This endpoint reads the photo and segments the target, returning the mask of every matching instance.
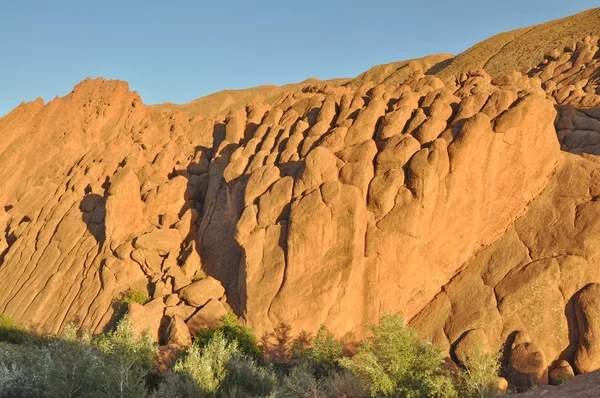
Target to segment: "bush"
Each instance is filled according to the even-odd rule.
[[[3,313],[0,317],[0,341],[15,344],[23,344],[37,339],[17,327],[13,319]]]
[[[102,335],[94,341],[94,345],[104,354],[109,365],[104,367],[98,376],[101,380],[103,390],[110,396],[143,396],[147,393],[146,384],[155,371],[155,364],[154,360],[157,350],[150,337],[147,333],[138,338],[132,327],[130,317],[126,315],[118,323],[115,331]]]
[[[362,342],[355,356],[350,359],[342,359],[341,364],[353,373],[371,392],[373,396],[377,395],[407,397],[452,397],[456,395],[452,379],[442,368],[444,357],[440,351],[429,343],[419,341],[414,330],[404,327],[404,320],[396,315],[386,315],[381,318],[380,325],[369,325],[373,337]]]
[[[278,379],[272,366],[268,365],[258,365],[257,362],[248,357],[238,353],[234,355],[226,365],[226,376],[219,389],[218,396],[223,398],[248,397],[267,397],[273,392],[278,383]]]
[[[194,276],[192,280],[194,282],[202,280],[207,278],[207,277],[206,273],[202,270],[201,270],[195,275]]]
[[[282,382],[275,395],[276,397],[289,398],[365,398],[370,396],[360,381],[353,375],[347,371],[335,372],[317,379],[314,375],[312,370],[304,364],[302,364],[293,368],[288,375],[283,378]]]
[[[129,319],[125,318],[118,326],[116,331],[101,337],[91,345],[84,335],[83,341],[76,338],[76,330],[71,326],[66,327],[66,339],[56,338],[38,345],[27,345],[5,344],[0,345],[0,396],[13,397],[146,397],[148,390],[146,380],[154,370],[154,345],[146,338],[137,338],[131,329]]]
[[[185,356],[177,361],[172,371],[166,375],[164,383],[158,390],[158,396],[207,396],[217,391],[227,374],[226,365],[238,351],[237,341],[229,342],[219,330],[212,337],[203,347],[195,343],[189,348]]]
[[[460,387],[461,397],[486,398],[494,396],[498,391],[498,380],[500,369],[500,353],[486,353],[482,346],[474,346],[464,366],[460,373]]]
[[[221,331],[216,331],[208,341],[201,347],[197,340],[188,350],[184,357],[177,361],[172,371],[166,374],[154,396],[159,397],[250,397],[269,397],[277,383],[277,378],[272,366],[266,364],[261,366],[255,361],[242,353],[237,342],[228,340]]]
[[[369,396],[368,392],[360,381],[351,373],[347,371],[335,373],[324,381],[325,389],[328,397],[339,398],[365,398]]]
[[[127,291],[121,301],[122,305],[126,306],[131,303],[138,303],[142,305],[146,304],[150,301],[150,297],[146,292],[139,290],[132,289]]]
[[[325,326],[321,326],[310,346],[308,346],[306,339],[299,339],[295,341],[291,358],[303,364],[313,371],[315,377],[320,378],[329,375],[339,369],[339,361],[342,357],[342,344],[335,337]]]
[[[241,326],[235,314],[230,313],[226,315],[218,326],[209,328],[201,329],[195,337],[195,343],[200,349],[207,345],[217,334],[221,334],[223,338],[230,343],[235,342],[240,352],[259,362],[262,358],[262,352],[256,337],[250,329],[244,326]]]
[[[8,316],[4,314],[3,314],[1,315],[0,316],[0,328],[13,328],[15,327],[15,323],[13,319]]]
[[[382,317],[379,325],[370,325],[372,337],[363,341],[354,358],[341,358],[342,346],[326,328],[322,326],[313,341],[298,339],[294,348],[294,361],[283,364],[266,363],[261,359],[257,341],[249,329],[239,325],[234,315],[228,315],[218,327],[201,331],[187,352],[159,382],[155,365],[156,348],[147,334],[138,338],[132,327],[127,314],[118,324],[115,330],[92,340],[87,333],[80,334],[75,324],[64,327],[64,338],[38,339],[35,344],[18,345],[0,342],[0,397],[148,397],[218,397],[349,398],[363,398],[367,396],[422,397],[457,397],[457,392],[452,377],[443,368],[444,356],[429,343],[419,341],[414,331],[405,327],[403,319],[393,314]],[[457,386],[461,397],[491,397],[496,391],[499,366],[498,355],[487,354],[481,349],[473,351],[456,378],[459,382]],[[7,317],[0,317],[0,329],[14,329],[14,323]]]
[[[130,289],[125,292],[123,296],[120,300],[116,300],[113,305],[115,312],[113,320],[118,323],[128,312],[128,308],[129,304],[133,303],[137,303],[141,305],[145,305],[147,303],[151,300],[150,296],[145,291],[133,289]]]
[[[292,368],[289,374],[283,378],[282,382],[276,393],[276,397],[287,398],[309,398],[324,397],[324,392],[319,382],[313,374],[312,370],[305,366],[302,365]]]

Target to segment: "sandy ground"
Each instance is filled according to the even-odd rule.
[[[561,385],[556,387],[550,386],[542,386],[537,390],[519,394],[511,395],[512,397],[525,398],[541,397],[548,398],[561,398],[565,397],[572,398],[600,398],[600,371],[594,372],[578,376],[570,379]]]

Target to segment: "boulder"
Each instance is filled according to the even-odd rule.
[[[575,367],[579,373],[588,373],[600,369],[600,284],[594,283],[586,286],[575,296],[574,301],[575,310],[579,332],[579,338],[574,363]]]
[[[178,295],[176,294],[169,294],[165,297],[164,301],[166,306],[169,307],[177,306],[180,302],[181,301]]]
[[[105,206],[106,212],[105,219],[106,237],[111,243],[111,248],[115,249],[125,241],[127,237],[131,236],[144,229],[147,225],[143,213],[143,203],[140,196],[140,183],[135,173],[130,168],[126,167],[121,169],[111,177]]]
[[[470,355],[478,350],[488,353],[490,352],[487,336],[483,330],[479,329],[475,329],[469,331],[459,340],[454,349],[454,354],[457,360],[463,365],[467,363]]]
[[[215,299],[211,299],[208,303],[195,313],[186,323],[191,334],[195,335],[200,329],[216,326],[218,325],[225,315],[227,315],[227,311],[221,302]]]
[[[223,296],[225,292],[224,288],[219,281],[211,277],[207,277],[207,278],[197,281],[183,288],[179,293],[180,298],[191,306],[200,307],[206,304],[211,299],[217,300]]]
[[[184,320],[188,319],[194,314],[197,309],[196,307],[186,305],[182,303],[177,304],[179,305],[173,306],[168,306],[165,310],[165,316],[172,317],[176,316]]]
[[[161,255],[166,255],[171,252],[178,250],[182,239],[180,233],[175,229],[155,229],[155,230],[138,237],[133,244],[135,248],[142,250],[153,251]]]
[[[188,347],[192,345],[192,338],[189,329],[184,320],[179,317],[176,315],[169,318],[168,325],[163,335],[163,342],[168,345],[183,347]]]
[[[159,331],[162,323],[165,306],[162,298],[157,298],[144,305],[133,302],[128,305],[128,313],[131,319],[132,327],[139,335],[148,331],[153,341],[157,343],[159,342],[160,335]]]
[[[572,368],[570,364],[566,360],[562,360],[557,363],[557,365],[549,371],[549,383],[556,386],[561,384],[568,379],[575,376]]]
[[[528,390],[535,387],[548,384],[548,365],[544,354],[534,343],[526,342],[512,346],[509,358],[507,373],[507,378],[510,384],[516,388],[520,392]]]

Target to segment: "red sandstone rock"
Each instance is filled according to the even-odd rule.
[[[314,332],[323,323],[349,344],[365,336],[364,325],[386,311],[401,312],[423,337],[464,358],[466,337],[487,341],[490,350],[498,350],[516,330],[526,331],[535,347],[516,345],[512,367],[518,377],[531,374],[526,358],[543,356],[548,364],[565,357],[581,371],[596,368],[594,294],[584,294],[587,285],[597,284],[600,180],[600,141],[597,39],[590,39],[575,50],[560,51],[526,73],[515,72],[494,79],[478,69],[445,84],[439,78],[418,73],[392,85],[366,84],[363,90],[347,87],[299,91],[267,103],[257,102],[192,120],[183,112],[159,112],[147,106],[121,82],[86,79],[69,94],[45,105],[40,101],[22,105],[0,121],[0,308],[21,325],[56,333],[65,322],[77,321],[99,333],[114,315],[114,299],[131,289],[149,289],[155,300],[143,307],[132,304],[132,315],[140,327],[149,325],[157,334],[165,300],[167,317],[176,315],[195,329],[216,323],[225,310],[219,300],[226,290],[227,302],[257,334],[268,333],[283,322],[295,332]],[[216,279],[189,284],[202,270]],[[191,305],[180,304],[172,289],[181,290],[180,298]],[[580,336],[576,347],[569,336]]]
[[[221,302],[212,298],[211,300],[199,310],[186,322],[191,334],[194,335],[201,329],[215,326],[219,324],[222,319],[227,313],[227,311]]]
[[[210,276],[206,278],[195,282],[185,287],[179,292],[179,296],[190,305],[200,307],[206,304],[211,299],[217,300],[222,297],[225,291],[220,282]]]
[[[151,337],[154,342],[159,342],[160,333],[159,332],[163,319],[163,315],[165,307],[162,299],[155,299],[144,305],[136,303],[130,303],[128,307],[128,313],[130,317],[133,329],[139,333],[149,332]]]

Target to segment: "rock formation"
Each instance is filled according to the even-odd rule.
[[[87,79],[64,98],[23,104],[0,120],[0,232],[0,309],[25,327],[41,332],[56,332],[72,321],[101,333],[116,319],[119,300],[129,289],[144,290],[153,298],[148,304],[130,304],[131,319],[139,330],[149,328],[154,340],[173,347],[190,345],[190,334],[217,323],[231,309],[261,337],[286,326],[292,334],[315,333],[323,323],[350,347],[366,334],[365,325],[388,311],[401,313],[422,336],[441,346],[455,361],[464,361],[474,340],[483,340],[487,351],[506,347],[507,376],[512,385],[523,388],[548,381],[548,372],[572,365],[580,373],[600,368],[600,348],[597,340],[599,231],[600,161],[600,57],[598,37],[589,36],[569,47],[550,50],[537,66],[493,76],[480,67],[443,80],[420,67],[405,76],[400,71],[388,80],[384,67],[375,86],[366,74],[358,85],[327,82],[280,90],[276,96],[237,100],[202,116],[146,106],[123,82]]]

